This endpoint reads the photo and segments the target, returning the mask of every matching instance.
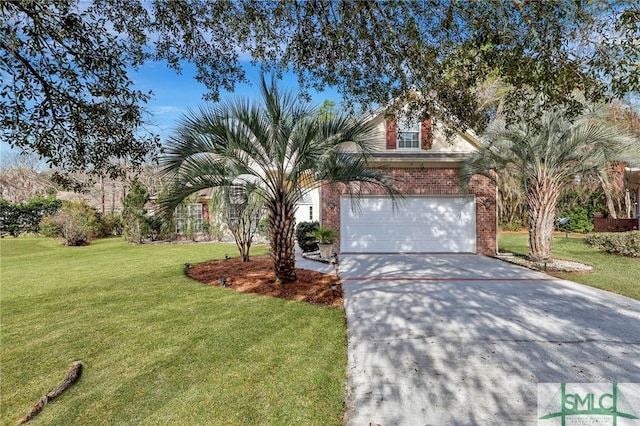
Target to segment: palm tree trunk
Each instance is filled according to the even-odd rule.
[[[277,283],[281,284],[296,281],[295,264],[295,244],[294,240],[295,232],[295,205],[285,198],[288,198],[282,194],[270,203],[267,208],[269,209],[269,230],[271,246],[271,255],[274,265],[274,271]]]
[[[609,180],[606,169],[599,174],[599,178],[603,192],[605,196],[606,204],[608,212],[610,218],[617,219],[617,214],[615,206],[613,200],[613,191],[612,186]]]
[[[252,233],[247,230],[247,226],[244,222],[244,218],[241,218],[238,224],[228,224],[230,232],[234,238],[237,247],[241,255],[243,262],[248,262],[250,259],[250,250],[252,243]]]
[[[528,202],[529,212],[528,216],[529,232],[529,256],[530,260],[538,262],[551,258],[551,253],[554,227],[555,223],[555,213],[557,201],[560,192],[557,184],[551,180],[541,181],[543,182],[532,180],[528,185]]]

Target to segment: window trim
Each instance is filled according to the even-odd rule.
[[[189,203],[191,204],[179,205],[176,209],[176,220],[175,222],[177,234],[183,234],[187,232],[190,220],[193,227],[193,232],[197,233],[202,231],[202,225],[204,221],[203,203]]]
[[[400,114],[397,118],[396,130],[397,128],[396,141],[396,149],[403,150],[421,150],[421,140],[422,136],[421,127],[421,122],[418,120],[409,120]],[[409,140],[404,140],[403,134],[411,134],[415,136]],[[412,146],[406,146],[408,142]],[[401,144],[406,145],[401,147]]]

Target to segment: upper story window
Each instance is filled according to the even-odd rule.
[[[432,135],[432,120],[428,118],[421,122],[417,118],[413,119],[408,119],[404,113],[399,116],[388,116],[386,120],[386,150],[393,150],[399,149],[404,150],[428,150],[432,149],[433,140]]]
[[[420,123],[416,120],[410,120],[405,117],[399,117],[397,125],[397,149],[416,149],[420,148]]]

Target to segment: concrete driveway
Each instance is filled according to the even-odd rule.
[[[555,278],[494,259],[472,255],[386,255],[340,255],[340,269],[345,297],[348,333],[348,391],[346,421],[347,425],[520,425],[537,423],[537,383],[640,382],[640,302],[635,300]],[[636,413],[640,412],[640,395],[626,396]]]

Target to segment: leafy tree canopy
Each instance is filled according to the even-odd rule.
[[[141,129],[145,120],[143,107],[151,95],[134,89],[127,72],[147,60],[162,60],[179,72],[183,60],[197,65],[197,79],[209,88],[207,99],[217,100],[221,89],[231,90],[236,83],[247,81],[239,60],[246,55],[269,70],[294,70],[304,89],[336,86],[352,105],[381,106],[413,89],[422,92],[419,108],[442,108],[471,126],[482,130],[492,113],[478,106],[473,90],[489,76],[498,76],[509,88],[505,107],[507,115],[541,92],[550,104],[570,105],[569,111],[578,112],[581,104],[573,98],[573,90],[580,89],[590,101],[640,92],[640,8],[634,0],[606,1],[445,1],[285,0],[188,1],[96,0],[87,4],[78,0],[11,0],[0,2],[0,103],[1,137],[13,146],[34,151],[65,171],[89,168],[114,171],[114,160],[124,159],[138,165],[148,152],[158,147],[157,139]]]
[[[97,14],[91,9],[81,11],[73,0],[45,1],[0,1],[1,36],[0,41],[0,138],[12,146],[31,152],[35,152],[62,171],[85,170],[115,174],[118,170],[116,164],[123,160],[139,166],[158,145],[157,137],[139,131],[143,121],[142,105],[149,99],[149,94],[135,90],[127,74],[127,67],[137,65],[140,59],[125,41],[119,38],[109,28],[106,18]]]

